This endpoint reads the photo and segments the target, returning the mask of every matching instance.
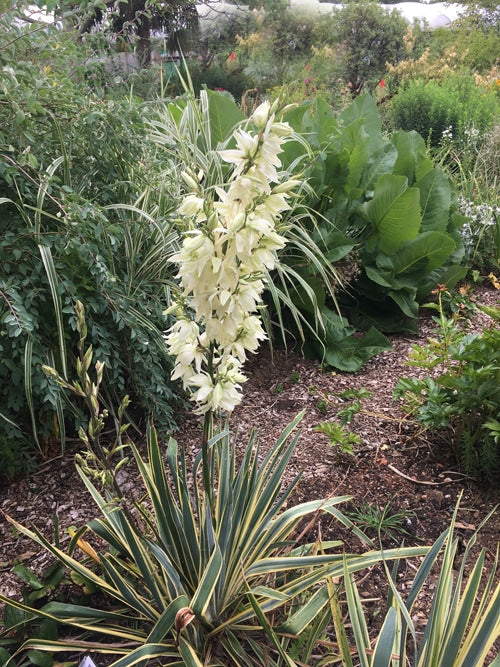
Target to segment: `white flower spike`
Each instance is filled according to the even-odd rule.
[[[287,199],[300,182],[292,179],[280,184],[278,171],[283,140],[293,132],[287,123],[275,122],[275,110],[265,101],[253,113],[251,120],[258,133],[240,129],[234,133],[237,149],[220,151],[220,158],[235,166],[226,188],[218,187],[214,190],[215,201],[204,198],[200,185],[203,175],[183,172],[182,176],[193,192],[185,197],[178,212],[193,222],[195,229],[186,235],[181,249],[171,260],[177,264],[182,293],[181,300],[168,309],[179,317],[166,336],[166,343],[175,360],[172,379],[181,379],[200,413],[224,411],[229,414],[241,400],[241,384],[247,380],[240,370],[248,352],[255,352],[266,336],[259,316],[255,314],[261,302],[265,276],[277,263],[276,251],[285,245],[285,238],[276,233],[276,222],[289,207]]]

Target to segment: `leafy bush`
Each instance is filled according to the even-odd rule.
[[[244,66],[244,74],[256,86],[263,91],[293,80],[307,62],[313,42],[313,18],[306,13],[291,12],[287,7],[285,3],[280,0],[266,10],[261,10],[258,15],[256,31],[238,39],[237,57]]]
[[[461,467],[466,473],[478,477],[487,482],[495,484],[500,472],[500,445],[498,415],[500,411],[500,331],[497,327],[483,329],[482,333],[466,333],[458,327],[456,315],[446,317],[443,307],[443,292],[440,291],[438,304],[428,304],[437,308],[439,315],[435,320],[438,325],[438,337],[424,346],[414,346],[408,363],[427,372],[424,378],[401,378],[395,387],[395,396],[403,399],[408,414],[430,430],[438,442],[442,442],[458,460]],[[484,309],[499,322],[500,318],[498,309]]]
[[[38,233],[31,222],[4,205],[3,210],[6,231],[0,245],[3,273],[0,283],[2,294],[0,309],[2,323],[0,376],[3,397],[1,415],[10,428],[10,441],[14,451],[19,451],[30,428],[42,451],[53,444],[53,437],[64,436],[65,423],[70,428],[71,413],[61,392],[50,385],[41,370],[41,363],[54,363],[67,374],[75,362],[66,351],[74,336],[74,301],[79,297],[86,302],[91,336],[97,355],[107,364],[106,385],[110,395],[127,391],[134,395],[139,405],[156,413],[160,424],[173,425],[173,393],[167,379],[171,365],[161,334],[168,322],[162,312],[168,297],[167,287],[169,278],[163,257],[168,228],[136,215],[116,217],[113,223],[94,205],[91,215],[82,205],[67,205],[68,217],[61,220],[45,217],[50,223]],[[76,427],[81,423],[81,414],[76,413]],[[57,414],[59,434],[54,422]]]
[[[310,187],[304,201],[315,216],[308,233],[348,284],[348,290],[336,293],[344,318],[330,308],[324,286],[310,265],[283,253],[282,262],[290,262],[294,269],[315,292],[325,330],[324,351],[314,341],[305,348],[308,353],[323,356],[325,363],[346,370],[355,370],[374,353],[387,346],[389,341],[377,331],[417,330],[418,303],[440,282],[451,284],[465,275],[466,269],[459,266],[463,256],[463,244],[458,230],[466,219],[457,213],[456,193],[448,176],[429,159],[424,140],[414,132],[399,131],[388,137],[382,133],[381,119],[374,101],[368,96],[361,96],[336,119],[327,104],[320,99],[301,105],[285,117],[298,133],[307,138],[312,150],[305,172]],[[286,145],[283,163],[304,165],[303,146],[291,143]],[[362,339],[356,335],[354,325],[369,330]],[[296,304],[301,304],[301,293],[292,296]]]
[[[24,465],[27,444],[45,454],[61,439],[64,447],[65,428],[79,427],[83,418],[78,405],[68,406],[61,391],[49,383],[41,371],[42,363],[51,363],[67,375],[74,361],[68,352],[75,335],[73,309],[76,298],[86,302],[92,343],[102,360],[107,362],[106,383],[109,396],[127,391],[136,397],[136,403],[156,413],[158,426],[173,426],[173,391],[168,379],[170,362],[161,333],[168,323],[163,310],[168,303],[171,278],[166,260],[176,239],[169,216],[175,207],[178,188],[176,177],[163,158],[161,183],[160,166],[148,144],[142,110],[134,99],[107,101],[85,87],[85,68],[72,62],[76,47],[66,33],[48,28],[43,34],[10,21],[0,26],[3,35],[0,56],[5,69],[0,88],[2,111],[0,126],[0,218],[2,222],[0,293],[0,380],[2,444],[12,475]]]
[[[462,74],[451,74],[442,81],[411,80],[402,87],[391,102],[391,114],[393,126],[409,131],[415,130],[434,147],[438,146],[443,136],[451,132],[453,137],[460,141],[465,140],[467,131],[473,129],[483,136],[492,126],[499,111],[498,101],[493,93],[476,86],[472,75]]]

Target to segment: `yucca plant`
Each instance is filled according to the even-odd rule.
[[[201,449],[189,474],[184,453],[169,439],[165,466],[154,427],[148,427],[146,459],[132,443],[130,449],[142,482],[142,499],[124,496],[115,475],[126,458],[114,463],[113,456],[123,451],[122,436],[127,427],[118,421],[116,442],[109,448],[100,441],[107,411],[101,411],[99,391],[104,365],[97,361],[95,382],[88,376],[94,350],[84,347],[86,330],[82,305],[77,306],[77,322],[80,332],[78,380],[71,384],[53,369],[45,369],[61,386],[82,398],[91,412],[87,433],[80,433],[88,449],[77,469],[102,515],[74,534],[67,553],[46,539],[39,530],[13,524],[64,564],[75,576],[101,591],[98,608],[52,601],[37,611],[15,601],[2,600],[22,612],[76,629],[79,635],[60,640],[27,639],[12,659],[27,651],[91,650],[119,656],[113,667],[144,665],[156,658],[171,665],[299,665],[283,648],[290,635],[300,635],[308,627],[314,639],[325,625],[329,593],[325,580],[368,567],[382,559],[381,551],[347,556],[333,550],[341,545],[338,541],[301,545],[295,532],[304,515],[326,512],[349,528],[352,524],[337,507],[346,497],[315,500],[293,507],[286,507],[299,478],[283,489],[284,470],[296,446],[298,436],[290,437],[302,415],[296,417],[262,461],[255,435],[251,436],[240,465],[227,428],[212,435],[214,418],[231,411],[241,399],[240,384],[246,380],[241,370],[247,352],[254,352],[264,335],[255,312],[264,286],[263,272],[275,265],[275,250],[285,244],[274,228],[297,181],[279,182],[277,154],[290,128],[276,119],[276,109],[264,103],[252,114],[256,134],[240,131],[235,135],[237,150],[224,150],[220,156],[235,167],[226,191],[218,188],[216,201],[191,169],[182,174],[194,191],[184,199],[178,213],[199,224],[184,239],[181,250],[171,260],[178,264],[182,290],[170,311],[178,318],[167,333],[166,343],[175,360],[173,378],[180,378],[204,421]],[[405,548],[384,553],[388,559],[426,554],[427,548]],[[89,529],[102,545],[95,550],[82,537]],[[77,545],[84,548],[91,562],[79,561],[74,554]],[[308,664],[313,640],[304,647]],[[126,400],[117,412],[123,416]]]
[[[72,628],[71,638],[55,641],[28,639],[8,664],[12,665],[24,651],[87,651],[118,656],[113,667],[130,667],[158,657],[169,661],[165,664],[194,665],[255,665],[265,655],[269,665],[276,664],[282,637],[299,634],[325,616],[329,595],[323,580],[369,567],[380,561],[383,552],[370,551],[361,555],[342,556],[338,540],[322,544],[322,554],[315,544],[297,545],[293,539],[297,527],[307,514],[325,512],[363,536],[337,506],[349,498],[343,497],[317,500],[284,509],[299,478],[282,490],[283,472],[297,444],[298,435],[289,438],[301,418],[300,414],[285,430],[275,445],[263,458],[255,434],[251,437],[238,466],[228,430],[217,434],[208,445],[213,453],[214,511],[212,516],[209,497],[199,482],[200,455],[195,460],[191,476],[187,471],[185,456],[172,438],[168,443],[165,467],[155,430],[149,427],[147,461],[133,444],[131,448],[144,489],[143,500],[126,507],[111,490],[101,492],[79,466],[80,476],[102,515],[74,534],[67,552],[49,542],[37,528],[26,528],[11,519],[14,526],[49,552],[79,578],[97,588],[102,595],[97,607],[50,601],[38,611],[16,601],[1,598],[7,605]],[[87,560],[76,559],[75,548],[89,543],[82,538],[88,530],[105,546],[95,550]],[[426,547],[386,551],[386,559],[426,554]],[[272,634],[264,631],[266,624],[272,624]],[[289,659],[285,664],[300,664]]]
[[[78,471],[101,515],[74,533],[66,551],[43,536],[41,531],[12,522],[15,527],[53,555],[85,589],[100,592],[92,607],[52,600],[39,609],[0,596],[4,604],[23,613],[23,619],[41,619],[59,627],[59,642],[34,636],[26,641],[6,664],[21,660],[26,652],[88,651],[116,656],[115,667],[143,664],[155,657],[177,665],[309,665],[311,653],[329,621],[329,591],[324,582],[344,573],[344,558],[351,573],[379,562],[383,553],[372,550],[362,555],[342,556],[340,541],[306,544],[297,541],[297,528],[308,514],[328,513],[370,546],[370,542],[337,507],[349,497],[316,500],[289,508],[291,497],[301,475],[283,488],[284,472],[296,446],[299,434],[292,435],[303,415],[298,414],[267,454],[262,453],[255,433],[237,462],[237,447],[226,427],[208,441],[210,488],[207,492],[201,471],[203,450],[196,456],[189,474],[186,457],[173,438],[168,441],[165,461],[154,427],[147,429],[147,459],[133,443],[129,446],[139,477],[136,500],[121,493],[116,474],[125,463],[123,437],[127,426],[118,421],[116,443],[104,445],[101,435],[105,427],[105,412],[101,412],[99,394],[103,366],[96,361],[94,381],[90,376],[93,347],[84,348],[86,330],[82,305],[77,303],[77,321],[80,333],[78,379],[71,384],[52,369],[45,370],[61,384],[84,400],[90,413],[87,433],[80,433],[88,451],[78,458]],[[426,547],[392,550],[384,554],[389,559],[426,554]],[[285,652],[300,637],[297,663]],[[126,399],[115,413],[123,418]],[[10,626],[0,637],[0,644],[12,630]],[[86,556],[77,559],[80,548]]]
[[[389,586],[388,609],[380,632],[375,642],[370,639],[361,600],[353,577],[349,573],[347,560],[344,572],[345,590],[349,617],[357,649],[358,662],[354,662],[348,649],[342,652],[342,664],[347,667],[358,664],[362,667],[463,667],[484,665],[486,657],[500,634],[500,585],[495,583],[498,565],[498,544],[495,559],[487,572],[486,549],[482,548],[474,562],[470,562],[471,550],[476,541],[477,533],[497,508],[492,510],[469,539],[462,554],[459,549],[459,541],[454,532],[458,507],[458,503],[448,529],[435,541],[418,570],[406,599],[402,599],[393,582],[397,567],[390,574],[386,564]],[[439,558],[442,562],[434,586],[434,593],[424,632],[420,637],[413,623],[414,607],[420,595],[439,566]]]

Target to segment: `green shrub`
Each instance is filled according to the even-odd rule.
[[[170,362],[161,333],[168,323],[162,311],[168,303],[171,278],[167,261],[175,236],[169,216],[176,205],[177,179],[164,155],[160,163],[146,138],[143,110],[135,99],[108,100],[85,87],[84,46],[78,53],[70,35],[49,28],[43,33],[4,19],[0,24],[0,60],[4,68],[0,89],[0,219],[3,227],[0,242],[0,418],[4,431],[3,450],[11,449],[13,465],[22,468],[26,443],[31,441],[32,452],[46,453],[60,440],[64,443],[66,429],[78,428],[83,418],[78,405],[67,406],[64,395],[40,372],[42,363],[51,363],[67,375],[75,360],[67,352],[75,338],[73,309],[76,298],[86,302],[91,337],[96,351],[107,365],[105,384],[110,396],[127,390],[146,411],[156,412],[158,425],[173,426],[174,395],[169,379]]]
[[[141,219],[115,217],[113,223],[94,205],[91,212],[75,204],[68,205],[69,217],[43,227],[43,245],[32,225],[6,206],[2,207],[7,229],[0,244],[0,256],[2,264],[0,315],[2,326],[0,337],[1,356],[0,369],[3,420],[16,423],[18,428],[10,428],[11,447],[21,446],[30,430],[41,448],[59,435],[53,419],[56,414],[64,437],[64,421],[72,429],[81,423],[81,415],[72,415],[59,390],[51,385],[41,371],[41,364],[54,360],[59,368],[71,369],[75,361],[65,351],[74,339],[74,302],[79,298],[86,301],[90,335],[98,357],[107,364],[106,384],[109,394],[119,394],[126,391],[136,397],[137,404],[156,414],[159,425],[173,426],[173,392],[168,380],[171,364],[160,332],[168,325],[163,310],[168,299],[168,272],[164,261],[157,263],[165,249],[164,239],[168,229]]]
[[[439,315],[434,319],[438,325],[437,337],[424,346],[414,346],[408,364],[426,371],[425,378],[401,378],[395,388],[395,397],[402,398],[408,414],[429,430],[438,444],[444,443],[447,453],[452,453],[466,473],[492,484],[496,484],[500,470],[500,442],[498,416],[500,412],[500,331],[499,327],[484,328],[482,333],[468,333],[457,327],[457,312],[448,318],[444,312],[443,294],[448,294],[440,290],[438,304],[428,304],[437,308]],[[499,309],[484,309],[498,321],[500,317]]]
[[[439,145],[443,137],[451,136],[457,141],[467,141],[467,132],[477,131],[481,137],[491,128],[499,111],[498,103],[494,94],[476,86],[473,76],[465,74],[451,74],[441,82],[434,81],[414,80],[407,82],[392,100],[390,110],[393,126],[409,131],[415,130],[435,148]]]
[[[305,13],[300,14],[289,10],[284,2],[280,0],[268,10],[261,13],[257,21],[257,30],[244,38],[238,39],[237,58],[244,67],[243,71],[248,80],[262,91],[275,87],[294,80],[305,65],[310,56],[311,47],[313,43],[313,19]]]
[[[466,269],[460,266],[463,256],[463,243],[458,230],[466,219],[457,212],[456,192],[450,179],[428,156],[425,142],[417,133],[400,131],[388,136],[382,130],[380,115],[373,99],[366,95],[358,98],[336,118],[327,104],[320,99],[302,105],[288,114],[286,118],[298,133],[308,138],[311,149],[306,175],[309,187],[303,202],[313,214],[309,219],[309,234],[350,287],[344,292],[338,290],[336,296],[344,317],[332,308],[321,282],[309,264],[284,252],[282,262],[289,262],[316,294],[325,333],[323,350],[313,341],[306,346],[306,351],[323,357],[324,363],[346,370],[356,370],[371,356],[389,344],[380,331],[417,330],[419,304],[439,282],[454,283],[466,274]],[[284,148],[283,164],[302,164],[303,146],[291,143]],[[301,303],[301,291],[291,295],[297,305]],[[356,326],[368,331],[362,338],[356,335]]]

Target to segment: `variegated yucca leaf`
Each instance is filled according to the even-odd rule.
[[[302,652],[311,656],[316,637],[324,631],[329,617],[329,596],[326,580],[352,573],[386,560],[426,554],[426,547],[396,549],[383,553],[374,549],[362,555],[343,555],[341,542],[334,540],[321,546],[294,543],[294,534],[303,517],[327,512],[349,528],[352,524],[338,508],[348,497],[337,497],[290,506],[290,496],[299,478],[283,489],[284,472],[297,443],[298,433],[294,433],[302,415],[297,415],[267,454],[262,453],[257,437],[252,433],[239,466],[236,459],[236,448],[227,429],[215,435],[209,442],[215,503],[212,515],[207,494],[197,481],[200,471],[199,456],[189,473],[185,456],[173,439],[168,442],[165,459],[154,428],[148,428],[147,459],[131,444],[142,485],[142,500],[128,506],[112,497],[110,492],[101,493],[80,468],[79,473],[101,515],[88,523],[87,535],[94,533],[103,547],[95,547],[97,558],[80,561],[73,555],[84,531],[75,531],[68,553],[46,539],[38,529],[25,527],[11,520],[18,530],[34,540],[68,568],[97,588],[107,601],[105,610],[53,601],[36,611],[19,602],[2,600],[20,609],[72,628],[71,639],[46,643],[37,639],[28,640],[21,650],[62,651],[89,640],[98,652],[117,654],[113,667],[140,665],[160,656],[172,664],[221,666],[239,652],[241,665],[265,664],[288,667],[307,663],[293,661],[285,652],[293,637],[310,631],[311,637]],[[175,629],[176,613],[185,607],[194,618],[186,627]]]
[[[453,536],[459,502],[449,527],[435,542],[420,565],[406,600],[402,599],[393,582],[394,576],[386,569],[390,590],[388,608],[382,628],[374,646],[368,633],[362,601],[346,561],[344,565],[344,581],[349,620],[352,626],[357,649],[357,655],[360,667],[468,667],[483,665],[488,653],[492,648],[500,633],[500,585],[494,586],[498,563],[498,545],[496,559],[491,565],[489,575],[485,576],[486,552],[483,547],[472,566],[467,562],[479,530],[492,515],[495,509],[483,520],[469,540],[463,554],[459,556],[457,550],[458,542]],[[414,607],[422,590],[440,561],[440,568],[435,587],[432,602],[423,636],[419,637],[412,620]],[[352,665],[349,647],[344,646],[342,651],[343,665]],[[456,572],[458,558],[462,561]],[[468,575],[465,579],[466,566]]]

